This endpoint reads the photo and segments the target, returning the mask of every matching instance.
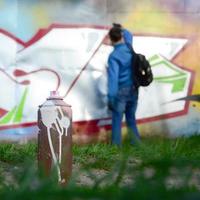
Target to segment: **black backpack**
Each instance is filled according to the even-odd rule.
[[[136,85],[136,87],[142,86],[144,87],[150,85],[150,84],[153,80],[153,74],[151,68],[151,66],[149,62],[144,55],[136,53],[131,46],[127,44],[133,55],[132,65],[133,67],[133,76],[134,82]]]

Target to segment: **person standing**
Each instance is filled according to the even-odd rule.
[[[120,27],[114,26],[109,30],[109,37],[114,48],[110,54],[108,60],[108,107],[112,112],[112,144],[121,145],[121,128],[123,116],[125,114],[126,123],[128,131],[131,136],[131,143],[134,144],[140,140],[140,135],[136,124],[136,120],[135,115],[137,106],[138,98],[138,88],[134,87],[134,82],[132,76],[132,61],[133,57],[130,49],[124,41],[123,35],[125,30]],[[131,39],[129,34],[128,36],[129,40],[128,42],[132,44],[132,36]]]

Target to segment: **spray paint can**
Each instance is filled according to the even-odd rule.
[[[49,176],[54,168],[58,177],[58,182],[61,184],[66,184],[71,176],[72,168],[72,110],[70,105],[66,104],[63,100],[59,95],[57,91],[52,91],[49,98],[41,105],[39,106],[38,113],[38,125],[39,129],[38,138],[38,163],[39,167],[43,169],[45,175]]]

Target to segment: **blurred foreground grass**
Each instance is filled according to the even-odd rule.
[[[159,138],[157,137],[143,138],[141,144],[136,146],[132,146],[126,143],[120,148],[106,144],[95,144],[80,146],[73,145],[73,170],[71,179],[67,187],[59,187],[56,182],[55,176],[44,179],[40,178],[37,168],[37,144],[34,142],[22,145],[16,144],[0,144],[0,199],[16,199],[20,198],[25,199],[134,199],[200,199],[200,136],[193,136],[188,138],[184,137],[173,139]]]

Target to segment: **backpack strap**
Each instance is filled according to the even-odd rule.
[[[132,55],[132,75],[134,83],[134,86],[137,90],[139,87],[139,83],[138,85],[137,81],[135,77],[135,70],[136,62],[138,61],[136,61],[138,58],[137,59],[138,55],[134,50],[133,47],[130,43],[125,43],[129,49]]]
[[[137,53],[134,51],[133,46],[129,43],[125,43],[130,50],[132,54],[133,58],[132,56],[132,64],[135,69],[136,58],[137,60],[136,56],[137,58]]]

